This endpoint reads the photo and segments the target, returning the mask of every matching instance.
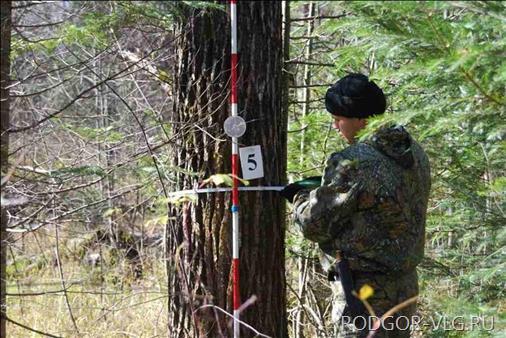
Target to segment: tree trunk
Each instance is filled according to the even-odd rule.
[[[9,140],[8,135],[10,103],[9,96],[10,60],[11,21],[11,1],[0,1],[1,46],[0,63],[0,96],[1,138],[0,157],[2,180],[7,172],[8,162]],[[7,234],[6,229],[7,223],[6,210],[1,207],[0,234],[0,337],[6,337],[6,315],[7,311],[6,302],[6,262]]]
[[[231,172],[231,141],[223,132],[223,122],[229,116],[230,42],[230,25],[227,13],[216,9],[197,10],[184,6],[177,28],[180,38],[176,52],[177,58],[174,82],[173,132],[179,146],[173,149],[174,166],[181,169],[175,175],[176,183],[172,190],[195,188],[205,178],[214,174]],[[198,309],[201,305],[212,304],[232,314],[231,281],[231,202],[229,193],[199,194],[198,199],[171,206],[167,235],[169,291],[169,333],[170,337],[191,336],[213,337],[230,336],[229,318],[211,307]],[[287,115],[281,109],[282,87],[282,57],[281,2],[251,2],[238,2],[238,48],[239,56],[238,83],[239,113],[248,123],[246,134],[238,140],[243,146],[261,145],[264,162],[265,178],[251,181],[251,185],[280,185],[286,182],[286,135]],[[285,308],[286,302],[284,261],[285,203],[276,192],[242,192],[240,198],[241,247],[240,252],[241,299],[243,303],[255,295],[256,301],[241,312],[241,319],[262,333],[275,337],[287,337]],[[242,326],[241,337],[255,336],[254,332]]]
[[[304,64],[303,82],[304,88],[302,89],[303,93],[302,100],[303,104],[302,109],[302,120],[305,122],[310,107],[311,81],[311,64]],[[307,33],[308,39],[307,44],[305,48],[305,62],[311,62],[312,55],[313,49],[313,42],[314,20],[310,20],[307,24]],[[304,127],[301,132],[300,151],[300,156],[299,163],[302,168],[304,161],[305,147],[306,149],[305,140],[306,128]],[[307,10],[307,18],[315,17],[316,11],[315,12],[316,6],[314,2],[311,2],[306,6]]]

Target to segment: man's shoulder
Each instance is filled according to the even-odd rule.
[[[332,153],[329,158],[327,164],[334,164],[336,166],[342,162],[353,162],[357,164],[366,164],[377,161],[382,159],[383,155],[376,149],[372,146],[366,143],[359,142],[344,148],[346,149]]]
[[[383,164],[388,167],[395,163],[405,169],[410,169],[415,164],[424,167],[428,166],[428,158],[422,147],[410,134],[403,126],[397,125],[382,128],[370,137],[362,141],[353,144],[340,151],[333,152],[329,158],[329,163],[334,163],[345,160],[353,161],[357,161],[364,165],[374,163],[378,165]]]
[[[370,156],[374,150],[374,148],[367,144],[360,142],[351,145],[339,151],[334,152],[330,155],[329,160],[334,158],[338,159],[342,158],[347,159],[351,159],[358,158],[366,156]]]
[[[329,184],[330,182],[334,182],[334,184],[345,186],[349,185],[347,182],[362,180],[362,181],[372,172],[374,167],[383,166],[379,163],[386,161],[379,152],[369,145],[364,143],[356,143],[340,151],[332,153],[328,160],[324,175],[324,184]]]

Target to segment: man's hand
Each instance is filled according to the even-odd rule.
[[[280,191],[281,196],[285,197],[290,203],[293,203],[294,196],[301,190],[311,190],[317,188],[321,186],[322,176],[313,176],[287,185],[284,189]]]

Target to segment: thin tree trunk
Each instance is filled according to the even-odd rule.
[[[310,99],[311,71],[311,64],[304,64],[303,83],[304,86],[303,91],[303,95],[302,100],[303,104],[302,109],[302,120],[304,121],[308,113],[310,104]],[[310,61],[311,56],[313,47],[313,39],[312,37],[314,29],[314,20],[309,20],[307,26],[307,34],[309,38],[305,50],[305,61]],[[305,132],[306,128],[303,128],[301,133],[300,150],[300,157],[299,162],[302,167],[304,161],[305,155]],[[314,2],[310,2],[307,11],[308,17],[315,17],[315,10],[316,6]]]
[[[10,65],[10,51],[11,29],[11,1],[0,1],[1,48],[0,61],[0,95],[1,137],[0,158],[2,177],[7,171],[8,164],[9,142],[8,132],[9,124],[10,102],[9,97]],[[7,311],[6,296],[6,257],[8,241],[6,228],[7,224],[6,210],[1,207],[0,234],[0,337],[6,337],[6,315]]]
[[[223,134],[223,122],[229,115],[228,102],[230,71],[230,26],[227,13],[219,10],[200,10],[182,7],[184,15],[176,28],[181,37],[176,50],[177,59],[174,82],[173,134],[179,136],[181,147],[173,149],[174,166],[183,169],[176,174],[174,190],[194,188],[205,178],[217,173],[230,173],[230,139]],[[199,195],[195,201],[186,201],[171,207],[167,234],[169,291],[169,335],[173,337],[194,336],[211,337],[230,336],[229,319],[214,307],[201,308],[202,305],[213,305],[232,313],[231,282],[231,230],[230,195],[222,193]],[[238,73],[239,111],[248,123],[248,130],[239,142],[245,145],[261,145],[264,162],[265,178],[250,182],[254,185],[277,185],[285,183],[286,161],[286,113],[281,110],[282,57],[281,2],[238,2],[239,65]],[[241,194],[241,247],[240,252],[241,298],[243,303],[255,295],[257,301],[241,312],[241,319],[262,333],[276,337],[286,337],[284,253],[284,203],[276,192],[249,192]],[[242,327],[241,337],[254,336],[252,330]]]
[[[314,20],[309,20],[307,23],[307,34],[309,37],[305,50],[305,57],[306,65],[304,63],[303,84],[308,87],[303,88],[302,107],[302,120],[304,121],[310,108],[311,92],[310,86],[311,84],[311,65],[309,62],[311,58],[313,43]],[[297,258],[299,269],[298,297],[299,301],[304,301],[305,296],[306,282],[307,258],[301,257]],[[301,305],[297,311],[295,317],[295,338],[304,338],[304,317],[305,311]],[[306,128],[303,128],[301,132],[300,151],[300,155],[299,162],[302,168],[305,159],[306,137]],[[310,2],[307,6],[307,17],[315,17],[316,7],[314,2]]]
[[[293,82],[292,63],[289,62],[290,58],[290,32],[291,28],[290,5],[290,1],[287,0],[282,2],[283,4],[282,12],[283,28],[283,72],[282,77],[283,81],[282,86],[282,106],[284,116],[289,116],[290,97],[290,93],[289,88]]]

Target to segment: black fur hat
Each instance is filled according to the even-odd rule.
[[[383,92],[373,81],[369,81],[368,77],[362,74],[349,74],[339,80],[331,87],[327,91],[325,98],[325,104],[326,108],[331,114],[348,117],[363,118],[384,113],[386,108],[386,100]]]

